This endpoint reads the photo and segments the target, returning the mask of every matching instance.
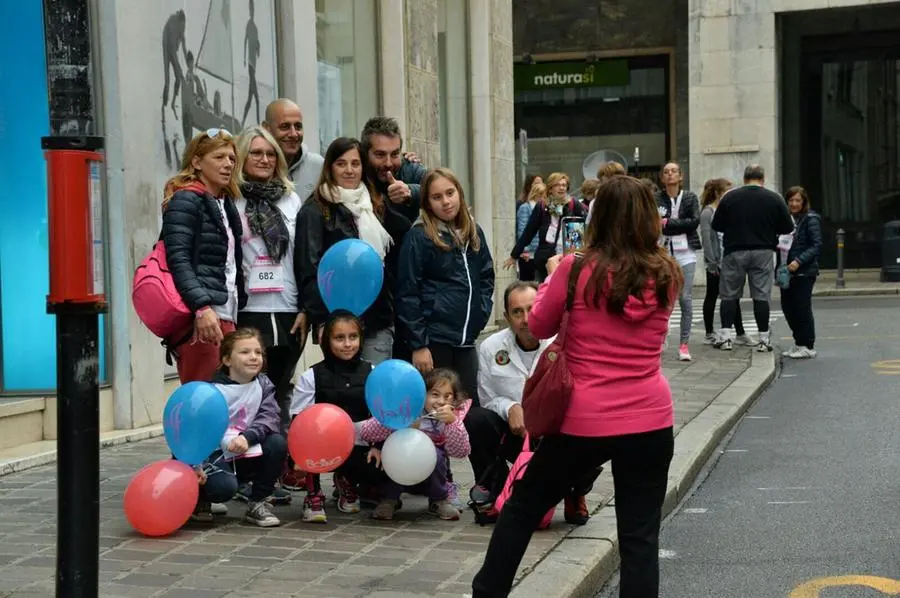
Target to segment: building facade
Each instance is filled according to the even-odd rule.
[[[102,354],[101,429],[133,429],[159,422],[168,392],[177,382],[159,344],[134,315],[130,295],[133,271],[160,235],[162,185],[177,169],[186,141],[199,131],[222,125],[234,134],[262,119],[267,102],[279,97],[294,98],[303,110],[307,150],[321,153],[337,135],[358,136],[366,119],[382,113],[399,119],[406,149],[415,152],[426,166],[448,166],[461,176],[470,203],[495,255],[502,259],[512,246],[513,206],[492,198],[515,196],[515,149],[513,121],[511,0],[183,0],[45,0],[0,8],[7,21],[19,23],[1,43],[0,72],[19,81],[19,92],[0,99],[0,138],[17,156],[12,192],[4,195],[14,218],[0,219],[0,421],[4,420],[3,405],[30,395],[33,409],[17,401],[19,437],[0,442],[0,448],[55,435],[55,326],[44,310],[48,284],[46,172],[39,138],[44,135],[98,135],[105,138],[104,198],[107,218],[104,241],[109,309],[101,324]],[[318,358],[310,349],[300,367]]]
[[[637,0],[589,3],[562,0],[521,0],[514,11],[516,127],[527,131],[527,164],[519,174],[566,170],[577,183],[600,156],[618,159],[645,176],[653,176],[666,160],[681,163],[689,187],[698,192],[706,179],[723,176],[738,181],[747,163],[760,162],[768,173],[768,186],[780,191],[798,184],[809,190],[814,208],[822,214],[825,236],[823,267],[835,267],[837,229],[846,230],[845,261],[848,268],[873,268],[883,265],[880,247],[884,223],[900,218],[900,104],[900,2],[885,0],[681,0],[665,3]]]

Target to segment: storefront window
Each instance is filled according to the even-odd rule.
[[[0,141],[15,164],[15,176],[4,177],[5,192],[0,198],[0,208],[9,216],[0,220],[0,392],[52,391],[56,386],[56,337],[55,318],[46,312],[46,299],[49,289],[49,253],[46,166],[39,139],[50,132],[42,8],[40,3],[0,4],[0,19],[17,25],[8,30],[0,42],[0,71],[10,80],[16,81],[16,93],[0,94]],[[100,317],[100,379],[106,381],[105,321]]]
[[[584,61],[515,65],[516,102],[516,129],[526,129],[528,137],[528,174],[547,175],[558,170],[571,176],[571,189],[577,190],[586,175],[591,176],[596,172],[595,162],[612,159],[621,162],[633,172],[637,166],[641,174],[653,178],[669,157],[668,147],[669,131],[666,57],[642,57],[638,58],[603,60],[593,63]],[[636,166],[634,157],[637,147],[639,159]],[[584,172],[586,162],[590,172]]]
[[[358,137],[366,121],[380,112],[378,89],[377,10],[376,0],[316,0],[319,110],[319,135],[320,147],[323,152],[336,137],[343,136]]]

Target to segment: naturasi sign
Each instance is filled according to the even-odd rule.
[[[515,87],[517,91],[583,87],[616,86],[626,86],[629,81],[629,72],[627,60],[614,59],[590,63],[582,61],[576,62],[554,62],[531,64],[516,64],[514,70]]]

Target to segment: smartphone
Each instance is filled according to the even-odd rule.
[[[566,255],[577,252],[582,252],[584,249],[585,221],[585,217],[571,217],[564,217],[561,222],[563,239],[562,240],[563,253]]]

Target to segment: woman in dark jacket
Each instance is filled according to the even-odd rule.
[[[663,244],[681,267],[685,280],[679,300],[680,322],[679,360],[688,362],[692,359],[689,349],[689,342],[693,316],[692,299],[692,291],[697,259],[696,252],[702,248],[698,232],[700,221],[700,206],[696,194],[682,188],[683,177],[680,166],[675,162],[665,164],[660,176],[663,187],[656,194],[656,201],[662,224]]]
[[[195,314],[194,326],[168,341],[168,348],[175,354],[180,382],[209,381],[215,373],[218,363],[219,344],[227,333],[235,329],[238,310],[243,307],[247,298],[243,281],[241,244],[242,226],[233,199],[239,194],[234,175],[236,150],[232,135],[223,129],[211,129],[195,136],[185,149],[180,172],[166,183],[163,207],[162,237],[166,250],[166,259],[176,287],[183,301]]]
[[[319,263],[325,252],[333,245],[345,239],[361,239],[373,246],[385,263],[385,275],[382,290],[372,305],[361,317],[365,330],[362,358],[376,365],[391,358],[394,336],[394,312],[392,294],[399,245],[410,226],[409,221],[397,212],[386,208],[383,198],[364,176],[360,142],[354,138],[340,137],[333,141],[326,152],[320,181],[310,199],[306,201],[297,216],[295,253],[293,262],[298,285],[301,329],[311,325],[314,343],[319,343],[319,332],[327,319],[328,311],[318,289],[317,272]]]
[[[561,243],[561,222],[563,218],[572,216],[585,218],[587,211],[583,204],[568,195],[569,178],[566,174],[557,172],[547,178],[548,197],[546,201],[536,205],[522,234],[504,265],[506,269],[513,268],[527,246],[531,243],[535,235],[539,235],[538,246],[532,259],[537,281],[542,282],[547,276],[546,263],[549,258],[562,252]]]
[[[819,215],[810,209],[810,201],[807,191],[802,187],[796,186],[789,189],[785,197],[795,225],[794,233],[784,237],[791,237],[789,242],[779,243],[779,259],[786,263],[788,270],[791,274],[789,288],[781,290],[781,300],[782,310],[793,333],[795,347],[784,354],[787,358],[798,359],[809,359],[815,357],[815,326],[811,300],[813,287],[819,272],[818,262],[822,245],[821,221]]]
[[[475,341],[488,322],[493,308],[494,274],[492,258],[482,230],[474,221],[465,202],[463,191],[457,178],[449,169],[439,168],[429,173],[422,185],[422,214],[405,237],[399,259],[397,290],[397,310],[413,355],[413,363],[423,374],[434,368],[450,368],[458,374],[466,392],[474,401],[476,397],[478,360]]]

